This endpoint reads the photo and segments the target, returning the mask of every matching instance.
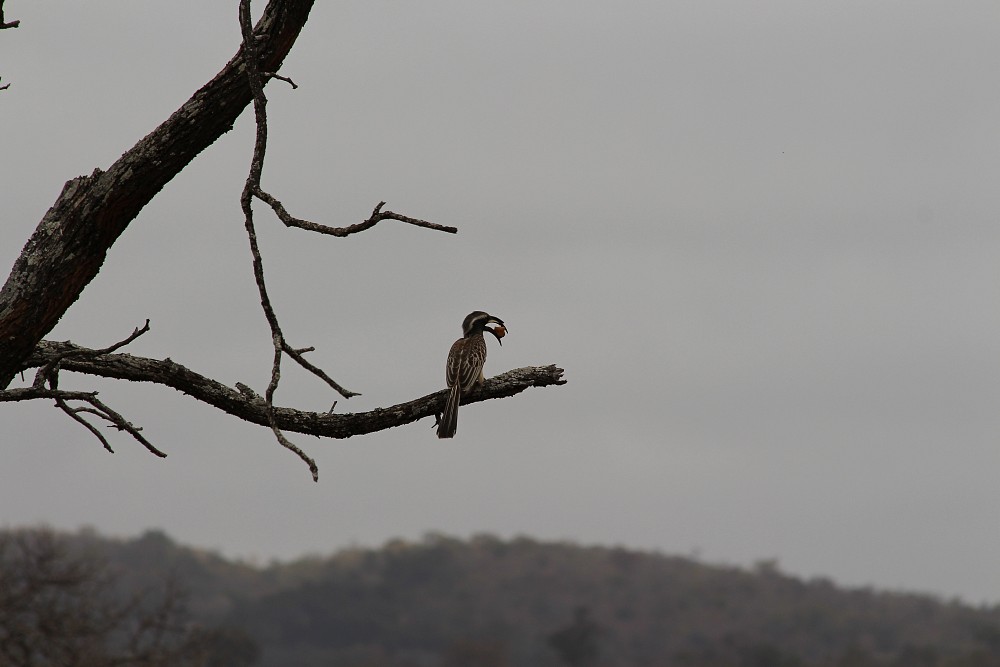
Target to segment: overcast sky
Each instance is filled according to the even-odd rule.
[[[155,526],[184,542],[263,562],[439,531],[464,537],[479,532],[648,548],[741,566],[772,557],[789,573],[1000,604],[1000,127],[1000,5],[992,0],[946,3],[914,0],[607,2],[318,2],[283,70],[300,88],[269,83],[270,143],[263,184],[296,215],[335,225],[359,222],[384,198],[391,210],[460,228],[455,236],[388,222],[345,240],[288,230],[260,208],[258,227],[273,301],[292,346],[316,346],[310,358],[360,396],[337,404],[338,411],[364,411],[443,389],[444,358],[468,311],[486,309],[510,325],[503,347],[491,345],[487,374],[552,362],[566,369],[568,383],[462,409],[457,439],[439,442],[429,420],[345,442],[291,435],[320,464],[320,483],[267,432],[166,389],[63,375],[62,387],[95,388],[170,457],[161,461],[121,434],[109,432],[115,455],[50,405],[1,405],[0,525],[47,524],[130,536]],[[66,180],[108,166],[217,72],[238,48],[237,1],[39,3],[9,0],[4,9],[21,27],[0,32],[0,93],[1,266],[8,268]],[[114,246],[100,274],[49,337],[99,348],[121,339],[149,317],[152,329],[127,351],[177,361],[230,385],[244,381],[263,393],[270,368],[270,339],[254,287],[238,201],[252,150],[252,114],[245,113],[235,127],[163,190]],[[325,411],[336,398],[328,387],[288,365],[277,397],[280,404]]]

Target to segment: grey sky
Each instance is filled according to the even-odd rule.
[[[774,556],[792,573],[1000,603],[1000,315],[997,308],[1000,250],[1000,90],[996,75],[1000,5],[994,2],[727,2],[319,2],[283,71],[301,87],[269,83],[270,145],[263,182],[294,214],[337,225],[360,221],[381,198],[395,211],[460,227],[457,237],[388,223],[348,240],[317,237],[284,227],[262,210],[258,222],[272,296],[292,345],[317,347],[311,358],[359,396],[336,407],[357,412],[442,389],[444,357],[467,311],[485,308],[510,324],[504,347],[491,349],[486,373],[553,362],[565,368],[569,384],[462,409],[458,438],[438,442],[428,422],[345,442],[294,437],[320,464],[320,484],[271,435],[167,390],[75,378],[68,386],[97,387],[170,457],[161,461],[114,433],[115,456],[49,405],[0,405],[5,455],[0,471],[0,522],[94,527],[123,536],[157,525],[186,542],[265,560],[436,530],[462,535],[483,531],[654,548],[739,565]],[[235,3],[9,2],[4,8],[22,27],[0,33],[0,112],[5,131],[0,163],[5,223],[0,230],[0,265],[8,267],[66,179],[107,166],[218,71],[239,45]],[[270,339],[257,302],[238,202],[253,142],[247,115],[156,198],[113,249],[103,271],[51,336],[97,347],[120,339],[149,317],[153,328],[129,351],[180,362],[227,383],[266,384]],[[324,411],[335,398],[326,387],[288,367],[278,398],[284,404]]]

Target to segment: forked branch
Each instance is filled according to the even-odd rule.
[[[342,237],[369,229],[382,220],[391,219],[426,228],[455,233],[457,229],[383,210],[385,203],[380,201],[367,221],[344,227],[333,227],[293,217],[277,199],[263,190],[261,180],[267,147],[267,100],[263,88],[264,78],[279,78],[296,87],[292,81],[273,72],[263,74],[259,68],[250,16],[250,0],[240,0],[239,14],[247,79],[252,96],[256,127],[255,143],[248,177],[240,198],[252,258],[253,270],[263,312],[270,328],[273,348],[271,377],[263,397],[263,409],[268,425],[281,445],[292,451],[308,465],[314,480],[318,480],[318,470],[314,461],[284,435],[275,414],[274,396],[280,382],[282,357],[286,354],[302,367],[323,381],[346,399],[359,394],[343,387],[322,370],[307,361],[299,350],[288,344],[267,292],[262,259],[257,239],[253,215],[252,201],[254,197],[268,204],[285,225],[319,233]],[[244,394],[252,398],[257,395],[244,386]]]
[[[359,223],[341,227],[333,227],[294,217],[284,207],[281,202],[258,187],[254,191],[254,196],[269,205],[278,217],[286,226],[338,237],[345,237],[372,228],[379,222],[383,220],[395,220],[419,227],[455,234],[458,231],[456,227],[443,225],[407,216],[390,211],[383,211],[386,202],[382,201],[377,204],[369,218]]]
[[[97,398],[97,392],[68,391],[59,389],[59,373],[67,359],[91,359],[103,357],[112,353],[149,331],[149,319],[142,328],[137,328],[125,339],[105,348],[93,350],[76,346],[66,346],[48,357],[44,364],[39,364],[31,387],[0,391],[0,402],[5,402],[44,399],[52,399],[58,408],[94,435],[108,452],[113,452],[109,442],[102,432],[82,415],[89,413],[107,422],[116,429],[126,432],[153,454],[162,457],[167,456],[150,443],[141,433],[141,428],[135,426],[121,415]],[[87,405],[73,406],[69,402],[79,402]]]

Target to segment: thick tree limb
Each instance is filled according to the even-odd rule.
[[[8,386],[22,362],[53,327],[99,271],[110,247],[149,201],[205,148],[231,129],[235,121],[252,99],[240,49],[221,72],[164,122],[116,161],[107,171],[95,170],[91,175],[70,179],[27,243],[0,293],[0,388]],[[253,33],[260,71],[277,72],[308,17],[314,0],[270,0]]]
[[[42,341],[24,365],[24,369],[43,366],[54,358],[62,357],[62,370],[140,382],[150,382],[171,387],[237,417],[262,426],[269,426],[264,399],[242,385],[232,388],[195,372],[169,359],[159,360],[118,353],[93,355],[81,353],[91,351],[69,342]],[[280,430],[342,439],[404,425],[440,413],[448,391],[441,390],[407,402],[362,413],[340,413],[312,412],[282,407],[274,407],[275,420]],[[463,405],[491,399],[513,396],[528,388],[565,384],[562,368],[550,366],[515,369],[486,380],[482,387],[461,399]],[[5,394],[22,390],[13,389],[0,393],[0,401]]]

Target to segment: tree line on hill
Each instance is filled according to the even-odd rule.
[[[179,545],[158,530],[126,540],[103,537],[92,531],[59,534],[43,529],[0,530],[0,664],[77,666],[123,665],[361,667],[860,667],[1000,667],[1000,606],[977,607],[920,594],[841,588],[824,579],[803,580],[783,574],[773,562],[749,570],[701,563],[693,559],[624,549],[479,536],[465,541],[434,534],[414,543],[395,539],[376,549],[351,548],[331,555],[260,566],[226,559],[212,552]]]

